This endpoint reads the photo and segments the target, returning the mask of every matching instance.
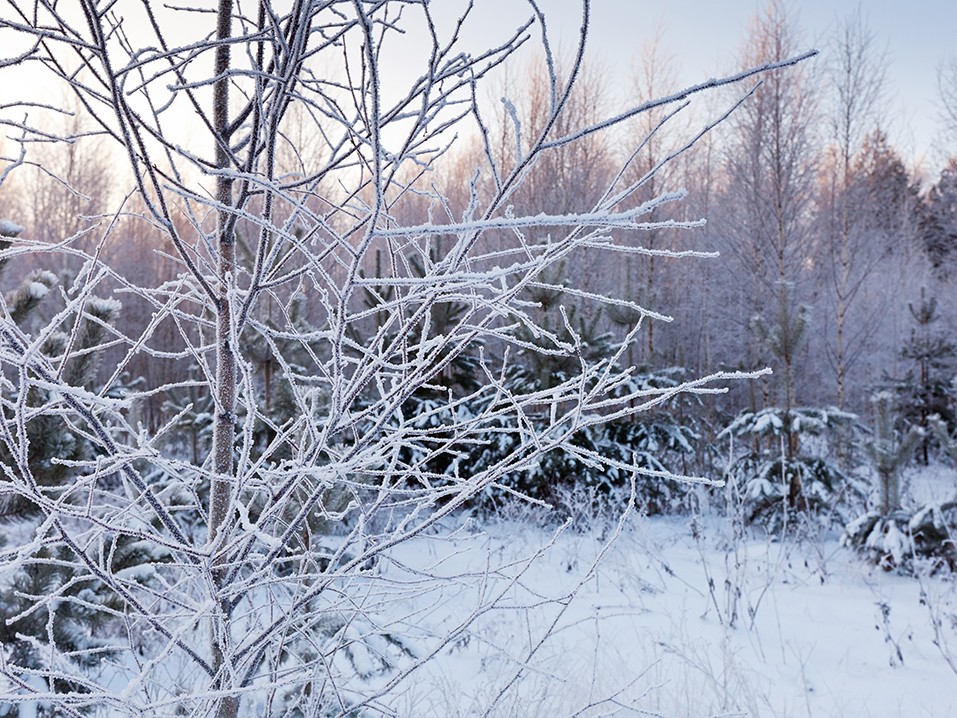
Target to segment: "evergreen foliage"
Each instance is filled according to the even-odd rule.
[[[322,358],[322,332],[311,324],[307,317],[305,293],[299,288],[283,303],[273,296],[262,305],[260,321],[242,342],[243,355],[253,371],[257,385],[256,421],[252,427],[252,438],[258,454],[273,462],[287,461],[295,454],[298,438],[308,425],[317,424],[325,398],[319,388],[320,378],[317,374]],[[237,420],[248,431],[244,419],[248,409],[241,406]]]
[[[741,501],[745,519],[750,523],[759,523],[772,533],[779,533],[808,517],[828,525],[843,524],[865,497],[867,492],[861,482],[839,468],[830,458],[830,444],[844,439],[857,428],[857,416],[834,408],[796,408],[789,411],[775,407],[756,412],[742,412],[717,437],[739,440],[746,452],[736,457],[724,474]]]
[[[888,571],[893,570],[908,571],[915,570],[914,560],[919,559],[930,564],[934,571],[944,567],[952,571],[957,570],[957,501],[949,501],[928,504],[912,510],[900,509],[887,514],[872,510],[848,523],[841,539],[842,544],[851,547],[870,562]]]
[[[199,465],[208,451],[212,437],[214,402],[208,392],[203,390],[204,385],[200,380],[200,367],[194,363],[185,370],[186,380],[175,387],[167,389],[163,409],[173,422],[177,430],[173,440],[177,445],[167,447],[174,453],[185,452],[195,465]]]
[[[913,451],[923,436],[923,431],[916,427],[909,427],[904,435],[899,437],[895,427],[895,419],[893,411],[893,398],[888,392],[880,392],[872,399],[876,424],[873,438],[864,444],[865,453],[871,462],[877,475],[880,500],[880,508],[883,515],[888,516],[902,507],[903,498],[902,474],[904,467],[913,459]]]
[[[27,519],[40,515],[39,501],[44,500],[56,501],[62,492],[69,489],[68,483],[76,474],[76,465],[90,458],[94,452],[82,428],[74,424],[75,419],[56,413],[38,412],[26,425],[30,450],[27,460],[28,473],[37,483],[37,494],[31,497],[22,495],[0,496],[0,518]],[[72,343],[65,334],[53,334],[43,344],[42,350],[45,355],[62,364],[62,376],[67,385],[89,389],[93,388],[98,361],[98,348],[103,340],[106,326],[114,317],[119,306],[116,302],[93,299],[87,302]],[[27,406],[40,408],[53,400],[49,391],[31,388],[26,398]],[[24,291],[23,286],[7,298],[8,306],[17,307],[14,303],[18,298],[30,295],[25,301],[35,307],[30,290]],[[0,460],[9,465],[16,463],[3,446],[0,450]],[[21,319],[25,321],[30,314],[20,311]],[[14,395],[9,395],[5,401],[14,401]],[[34,279],[28,278],[27,283],[34,284]],[[71,355],[65,356],[69,347]]]
[[[665,478],[666,474],[681,474],[700,441],[700,429],[687,404],[677,397],[643,414],[640,420],[632,418],[607,421],[597,416],[585,428],[572,436],[568,445],[545,454],[542,460],[522,472],[509,475],[499,485],[488,488],[483,497],[483,504],[488,510],[515,494],[550,503],[558,502],[570,489],[585,487],[598,501],[628,490],[634,477],[638,504],[649,514],[676,512],[693,508],[694,492],[690,485]],[[521,435],[505,426],[490,427],[487,440],[468,456],[456,462],[454,470],[464,477],[483,470],[523,449]],[[682,370],[673,368],[658,372],[646,371],[636,375],[624,390],[654,391],[678,385]],[[535,375],[529,376],[519,371],[513,382],[535,382]],[[529,422],[536,422],[536,416],[529,414]],[[637,474],[632,470],[632,466],[640,467]]]
[[[6,663],[26,672],[50,669],[63,662],[89,671],[111,653],[109,634],[110,614],[118,597],[104,592],[96,577],[75,570],[76,549],[61,543],[54,529],[43,521],[56,503],[74,503],[75,485],[84,475],[96,452],[82,419],[65,412],[35,411],[24,425],[28,447],[25,464],[12,454],[9,441],[0,445],[0,463],[9,471],[22,473],[22,481],[6,483],[0,498],[0,527],[6,535],[33,533],[42,546],[0,584],[0,643]],[[95,392],[102,345],[120,307],[118,302],[92,298],[84,303],[81,317],[66,316],[65,323],[74,328],[71,334],[51,333],[42,344],[40,351],[59,371],[65,385]],[[25,335],[29,335],[30,318],[59,281],[52,273],[36,269],[5,297],[6,319]],[[146,560],[161,561],[162,556],[147,552],[130,536],[118,536],[110,550],[108,564],[111,571],[129,570]],[[2,392],[3,418],[9,423],[17,401],[37,409],[54,404],[52,390],[32,386],[23,397],[12,383],[6,383]],[[49,683],[48,690],[65,693],[84,693],[83,683],[64,677]],[[0,250],[7,249],[20,229],[9,223],[0,223],[5,231]],[[9,718],[19,715],[16,706],[0,706],[0,717]],[[6,268],[9,254],[0,252],[0,271]],[[59,715],[40,707],[40,715]],[[54,602],[41,602],[52,595],[59,599]],[[7,538],[0,532],[0,547]]]
[[[949,273],[950,265],[957,250],[957,157],[951,157],[942,171],[937,181],[927,193],[921,206],[919,226],[924,245],[934,267],[945,273]]]
[[[805,342],[809,325],[809,309],[803,305],[794,305],[794,287],[790,282],[778,281],[777,286],[777,310],[770,322],[760,315],[754,316],[751,321],[752,327],[761,341],[782,366],[784,387],[783,405],[785,412],[789,412],[795,404],[795,368],[799,351]],[[797,434],[786,434],[789,455],[793,455],[796,451]]]
[[[82,669],[92,670],[110,653],[111,643],[105,630],[110,623],[102,595],[97,592],[96,582],[87,577],[77,576],[70,567],[71,552],[61,548],[41,548],[27,564],[16,573],[8,585],[0,586],[0,641],[4,661],[21,669],[55,669],[60,662],[72,663]],[[87,688],[80,682],[65,677],[44,688],[61,693],[85,693]],[[0,704],[0,718],[15,718],[21,714],[16,706]],[[41,703],[39,715],[54,717],[62,714],[49,711]],[[56,603],[43,603],[49,597],[57,597]]]
[[[777,311],[773,322],[766,322],[762,316],[754,316],[751,323],[759,338],[783,368],[784,392],[780,426],[783,431],[783,462],[778,473],[787,484],[787,503],[793,509],[810,508],[811,497],[806,496],[808,489],[805,485],[805,479],[824,478],[818,471],[804,471],[802,462],[798,461],[802,423],[800,416],[795,415],[795,370],[798,352],[805,341],[809,324],[809,312],[804,305],[795,305],[793,300],[794,288],[792,283],[778,280],[777,285]],[[765,507],[760,510],[761,515],[769,511],[776,501],[769,495],[759,501]],[[757,474],[766,473],[762,468]],[[810,487],[813,494],[817,487]]]
[[[919,448],[919,456],[924,465],[928,464],[932,435],[928,421],[929,417],[935,414],[943,419],[952,432],[955,427],[955,417],[951,397],[954,359],[957,354],[957,346],[934,328],[940,318],[937,300],[933,297],[928,297],[922,287],[920,303],[908,305],[912,317],[916,325],[912,330],[910,338],[901,351],[901,356],[911,362],[912,366],[901,379],[887,381],[896,391],[900,412],[900,419],[906,426],[918,426],[923,433]]]
[[[902,479],[904,467],[914,458],[914,451],[923,436],[923,430],[911,425],[903,434],[897,430],[893,407],[893,398],[888,392],[880,392],[873,397],[876,421],[873,438],[864,443],[864,449],[874,468],[878,485],[879,505],[847,524],[841,539],[842,544],[852,548],[869,561],[887,570],[911,570],[915,558],[927,560],[936,566],[945,565],[952,569],[957,567],[957,502],[932,503],[915,508],[906,506]],[[956,444],[940,420],[933,416],[929,424],[941,435],[941,445],[951,450]]]

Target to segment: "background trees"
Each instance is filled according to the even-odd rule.
[[[813,135],[818,109],[811,78],[803,70],[786,81],[774,77],[762,84],[732,121],[724,157],[722,230],[726,247],[734,263],[728,274],[732,282],[727,296],[738,319],[744,366],[773,365],[774,377],[763,380],[760,397],[752,386],[751,411],[779,405],[787,418],[799,403],[798,390],[808,326],[806,303],[810,292],[814,236],[811,231],[811,211],[816,163]],[[756,19],[743,55],[744,61],[768,61],[788,55],[797,45],[794,25],[781,3],[773,3]],[[789,460],[798,453],[798,434],[787,430],[784,450]],[[799,501],[803,489],[796,473],[789,491],[790,501]]]
[[[855,160],[870,127],[876,123],[884,80],[884,70],[880,59],[875,56],[874,41],[859,12],[855,17],[847,19],[838,30],[827,75],[834,92],[830,116],[832,129],[828,160],[822,163],[822,201],[819,205],[825,224],[828,267],[822,268],[833,319],[833,337],[826,345],[836,378],[836,405],[845,408],[848,377],[868,336],[867,329],[853,330],[852,325],[867,325],[866,317],[854,322],[850,315],[857,307],[860,291],[883,250],[864,238],[860,225],[867,222],[872,229],[886,225],[879,221],[873,222],[875,209],[881,205],[864,203],[872,196],[867,190],[854,192],[855,178],[867,173],[872,187],[879,182],[872,166],[869,172],[861,166],[870,159]],[[900,204],[894,203],[881,212],[887,219]]]
[[[921,207],[920,222],[920,233],[932,266],[945,273],[950,273],[953,262],[953,254],[957,248],[957,158],[952,157],[941,171],[937,180],[928,190]]]

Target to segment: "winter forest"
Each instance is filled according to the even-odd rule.
[[[489,34],[488,0],[220,0],[179,6],[130,0],[8,0],[0,19],[0,718],[66,717],[683,716],[957,716],[957,56],[937,68],[941,122],[953,155],[939,166],[917,165],[890,139],[886,57],[863,9],[842,18],[812,44],[789,3],[770,0],[758,9],[727,72],[702,67],[694,84],[678,82],[677,61],[661,41],[636,46],[623,93],[593,54],[592,0],[575,0],[575,32],[557,31],[546,1],[519,0]]]

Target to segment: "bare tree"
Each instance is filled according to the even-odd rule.
[[[951,132],[957,132],[957,58],[951,57],[938,68],[938,85],[943,112],[944,121]]]
[[[39,64],[73,91],[98,134],[124,156],[147,222],[157,229],[179,276],[156,285],[136,285],[114,269],[102,247],[114,237],[108,227],[92,250],[63,246],[85,263],[65,297],[68,308],[32,334],[5,311],[0,323],[0,353],[6,377],[0,440],[9,459],[0,489],[34,506],[38,519],[0,552],[0,571],[53,564],[70,579],[24,611],[42,614],[51,630],[35,638],[44,660],[28,666],[4,654],[0,700],[16,704],[45,701],[67,716],[96,705],[120,715],[348,715],[390,711],[389,702],[421,667],[468,627],[455,625],[414,652],[401,638],[415,617],[389,618],[388,608],[398,595],[440,596],[438,570],[404,566],[400,579],[381,568],[393,549],[439,525],[477,495],[534,465],[550,450],[577,451],[570,438],[591,424],[641,413],[676,394],[713,391],[712,384],[737,374],[717,374],[658,391],[624,390],[631,371],[618,366],[628,340],[609,356],[588,360],[571,325],[563,335],[540,325],[521,292],[553,284],[550,273],[578,250],[645,255],[659,252],[610,239],[615,230],[653,230],[652,211],[681,198],[665,191],[622,211],[637,188],[612,177],[599,197],[549,214],[515,212],[512,200],[535,165],[643,113],[796,61],[786,57],[576,126],[562,124],[582,68],[590,5],[583,2],[582,38],[566,75],[559,74],[539,5],[496,46],[473,56],[459,50],[472,5],[451,25],[437,23],[429,3],[345,1],[246,6],[220,0],[215,10],[82,0],[73,13],[45,0],[13,4],[0,27],[33,45],[18,61]],[[542,121],[519,132],[507,163],[497,160],[480,94],[482,83],[532,37],[540,37],[547,75]],[[151,432],[128,421],[128,406],[160,392],[196,389],[212,404],[210,453],[199,463],[171,450],[178,416]],[[71,481],[51,488],[32,471],[30,427],[50,414],[92,445],[91,453],[70,463]],[[459,130],[477,133],[483,149],[464,210],[457,212],[428,176]],[[516,389],[505,382],[515,349],[576,357],[579,371],[546,391]],[[119,285],[118,296],[151,309],[152,319],[134,336],[123,335],[85,306],[108,279]],[[118,376],[141,356],[193,361],[198,373],[170,384],[110,392]],[[256,372],[242,352],[254,344],[270,353],[294,410],[280,421],[259,405]],[[69,650],[55,629],[62,601],[109,617],[107,637],[81,650]],[[95,386],[69,384],[65,361],[109,348],[123,350],[115,368]],[[461,458],[504,430],[519,437],[514,450],[475,472],[459,472]],[[399,81],[383,81],[391,52],[406,52],[402,32],[418,33],[420,70]],[[481,382],[462,393],[442,384],[443,372],[458,356],[478,352]],[[639,317],[627,340],[655,310],[564,282],[560,288],[578,301],[629,308]],[[441,396],[424,417],[404,414],[407,399],[425,387]],[[395,220],[410,197],[428,197],[428,212],[415,224]],[[322,142],[307,160],[293,138],[293,120]],[[432,329],[436,308],[462,306],[439,332]],[[106,333],[98,345],[76,340],[89,321]],[[177,326],[178,344],[170,350],[157,331],[165,321]],[[493,610],[500,598],[483,594],[471,618]],[[483,239],[500,232],[514,240],[497,250]],[[52,354],[43,339],[60,330],[66,338]],[[134,567],[117,561],[124,548],[142,559]],[[517,326],[537,334],[534,346],[515,337]],[[488,710],[522,677],[519,667]],[[360,671],[356,655],[364,649],[372,668]],[[439,236],[448,244],[441,257],[430,251]],[[547,242],[528,240],[540,228],[550,229]],[[257,310],[269,301],[275,309],[270,322]],[[466,415],[450,424],[428,419]],[[624,462],[624,472],[650,472]],[[4,251],[29,251],[28,241]]]
[[[101,215],[109,202],[115,180],[109,157],[102,141],[88,124],[79,102],[65,97],[62,111],[44,119],[28,156],[29,170],[17,173],[14,200],[22,215],[22,221],[30,225],[32,239],[49,244],[66,242],[82,247],[92,243],[92,235],[102,220]],[[76,270],[75,264],[67,261],[68,253],[61,253],[59,271]]]
[[[768,391],[758,404],[778,403],[789,413],[796,403],[798,354],[802,346],[802,304],[809,274],[807,258],[813,254],[810,214],[815,168],[814,124],[817,110],[816,97],[807,72],[801,71],[786,76],[774,75],[758,88],[754,97],[733,120],[725,162],[726,235],[729,251],[741,269],[728,275],[739,295],[739,316],[746,318],[745,341],[747,360],[754,363],[769,350],[781,372],[775,379],[778,397]],[[766,10],[755,19],[744,53],[745,63],[766,62],[788,56],[797,44],[795,26],[781,2],[771,2]],[[775,337],[768,345],[761,339]]]
[[[643,139],[638,154],[630,163],[627,178],[642,185],[636,194],[636,200],[642,201],[655,196],[666,186],[673,186],[677,163],[664,163],[676,141],[667,137],[667,129],[673,108],[661,107],[657,111],[641,114],[626,130]],[[633,79],[633,85],[637,98],[652,98],[677,85],[675,61],[662,50],[660,33],[642,49],[638,66]],[[657,260],[653,253],[645,257],[626,257],[621,266],[624,272],[625,296],[637,298],[642,302],[657,303],[661,285],[665,284],[665,263]],[[649,322],[645,332],[644,356],[646,362],[653,362],[656,352],[654,322]],[[661,248],[668,230],[652,229],[642,236],[643,245],[653,250]],[[661,207],[656,210],[655,220],[674,219],[673,207]],[[619,312],[615,318],[627,320],[628,314]]]
[[[874,40],[859,9],[839,27],[833,43],[828,71],[834,96],[830,109],[833,160],[823,164],[825,193],[824,198],[829,266],[827,280],[833,304],[834,343],[826,348],[835,370],[838,408],[845,409],[848,374],[868,337],[868,331],[850,330],[848,318],[864,282],[872,272],[881,253],[860,231],[861,198],[854,195],[854,156],[860,151],[865,133],[876,124],[884,77],[884,62],[875,52]],[[863,316],[858,330],[868,324]]]

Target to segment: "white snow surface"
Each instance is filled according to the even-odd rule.
[[[836,536],[778,542],[747,533],[736,538],[724,519],[699,520],[698,539],[692,537],[689,518],[634,518],[591,575],[587,569],[606,539],[596,531],[563,533],[540,561],[503,595],[499,610],[485,615],[417,673],[412,685],[382,700],[400,715],[467,716],[486,714],[484,709],[520,669],[523,675],[487,715],[560,716],[583,715],[719,716],[850,716],[880,718],[957,716],[957,675],[942,654],[957,657],[957,598],[953,576],[906,577],[870,567],[838,544]],[[504,521],[469,537],[446,541],[440,536],[408,543],[393,552],[398,564],[382,568],[397,580],[411,567],[474,578],[431,598],[394,604],[395,616],[410,616],[409,635],[425,646],[469,614],[481,594],[501,590],[517,567],[479,581],[487,566],[522,558],[550,539],[549,531]],[[586,574],[586,579],[564,612],[556,600],[568,594]],[[551,622],[556,621],[553,637],[532,652]],[[938,649],[932,623],[941,620]],[[610,694],[614,701],[597,703]]]
[[[453,517],[431,535],[415,538],[392,549],[373,572],[390,586],[391,598],[375,622],[421,658],[436,654],[397,687],[385,687],[394,673],[378,671],[373,653],[355,652],[352,658],[356,674],[353,696],[385,690],[366,715],[469,717],[661,716],[666,718],[765,717],[945,718],[957,715],[957,579],[951,574],[908,576],[883,572],[839,545],[837,533],[776,540],[732,525],[725,517],[646,517],[631,514],[613,542],[614,524],[597,520],[586,531],[545,526],[541,514],[527,513],[490,522],[468,522],[464,516]],[[931,491],[924,483],[952,484],[942,470],[922,473],[914,488]],[[467,629],[455,631],[477,607],[498,596],[494,609],[483,614]],[[257,695],[246,695],[242,715],[265,715]],[[535,562],[527,559],[546,547]]]

